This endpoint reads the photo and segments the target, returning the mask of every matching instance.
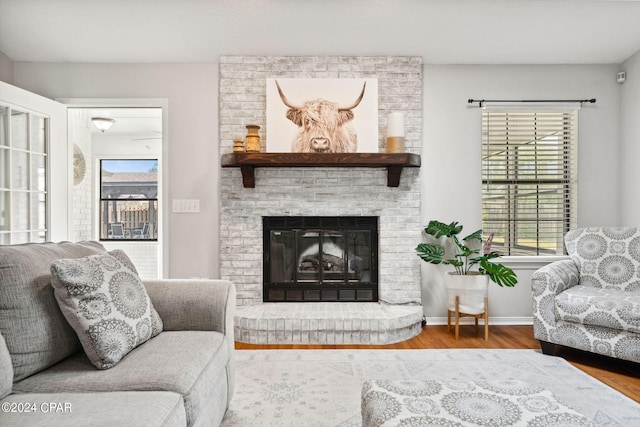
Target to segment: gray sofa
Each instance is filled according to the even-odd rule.
[[[556,344],[640,363],[640,229],[617,227],[576,228],[565,235],[565,243],[570,259],[554,262],[536,271],[532,276],[534,335],[539,340],[544,354],[554,354]]]
[[[219,280],[152,280],[143,282],[149,297],[163,324],[162,332],[132,350],[110,369],[97,369],[88,359],[75,332],[66,320],[58,305],[51,284],[51,264],[54,260],[84,257],[107,252],[98,242],[63,242],[6,246],[0,246],[0,424],[4,426],[199,426],[219,425],[232,397],[234,384],[233,333],[233,311],[235,307],[235,287],[231,282]]]

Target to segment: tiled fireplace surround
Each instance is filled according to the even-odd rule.
[[[255,188],[244,188],[239,168],[222,168],[220,182],[221,278],[236,282],[238,306],[235,321],[235,336],[238,341],[261,344],[273,343],[380,344],[402,341],[420,333],[423,314],[420,304],[420,261],[414,250],[421,237],[419,168],[407,168],[403,170],[399,188],[387,187],[386,169],[352,168],[315,168],[257,168]],[[379,216],[379,303],[262,303],[262,216]],[[266,106],[265,79],[272,77],[297,78],[378,78],[379,151],[385,151],[386,124],[388,112],[402,112],[405,116],[405,146],[408,153],[420,154],[422,126],[421,112],[422,64],[420,57],[295,57],[225,56],[220,58],[220,153],[232,152],[233,138],[246,135],[246,124],[259,124],[263,152],[266,140]]]

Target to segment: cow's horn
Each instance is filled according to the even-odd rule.
[[[276,86],[280,96],[284,104],[288,107],[292,109],[300,109],[300,107],[295,106],[290,103],[289,102],[286,98],[277,81],[275,81]]]
[[[348,107],[341,107],[340,106],[339,111],[345,111],[353,109],[358,106],[362,99],[364,95],[366,86],[366,82],[365,82],[362,89],[361,93],[357,99],[354,104]]]

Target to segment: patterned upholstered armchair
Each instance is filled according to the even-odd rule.
[[[640,228],[602,227],[598,228],[583,228],[570,231],[565,235],[565,242],[570,259],[554,262],[536,271],[532,276],[534,331],[535,338],[540,340],[542,351],[546,354],[553,354],[556,344],[572,347],[617,358],[640,362]]]

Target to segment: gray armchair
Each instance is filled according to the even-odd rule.
[[[546,354],[553,354],[557,344],[640,363],[640,228],[595,227],[572,230],[565,235],[565,242],[570,259],[554,262],[536,271],[532,276],[534,336],[540,340],[542,351]]]

